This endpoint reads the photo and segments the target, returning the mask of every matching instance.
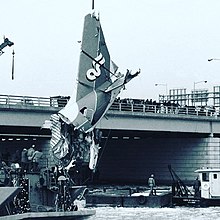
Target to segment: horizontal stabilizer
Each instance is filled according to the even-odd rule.
[[[132,79],[137,76],[139,75],[140,71],[140,70],[135,73],[136,74],[131,74],[131,73],[128,69],[127,72],[125,76],[123,76],[123,75],[110,85],[105,91],[105,92],[109,92],[116,89],[120,87],[122,87]]]

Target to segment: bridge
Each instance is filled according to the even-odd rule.
[[[192,181],[195,177],[194,170],[203,167],[211,167],[220,168],[220,119],[219,108],[207,107],[181,106],[169,103],[153,103],[139,102],[130,100],[116,100],[104,118],[99,122],[98,127],[103,130],[102,146],[98,163],[99,177],[100,181],[105,182],[120,182],[124,183],[145,182],[150,173],[154,173],[158,182],[165,183],[170,183],[170,177],[168,168],[168,164],[172,164],[172,166],[180,177],[187,181]],[[49,119],[51,114],[58,112],[61,108],[65,106],[70,97],[37,97],[0,95],[0,145],[3,153],[9,151],[12,153],[25,147],[27,148],[34,143],[37,147],[42,149],[45,156],[45,166],[50,166],[52,162],[49,151],[50,145],[49,143],[51,135],[50,130],[41,128],[45,121]]]
[[[166,106],[162,104],[156,104],[134,103],[130,100],[126,100],[118,101],[116,100],[104,118],[100,122],[97,127],[101,129],[108,130],[137,131],[162,132],[174,132],[189,133],[219,136],[220,134],[220,118],[219,109],[197,107],[177,106],[174,105]],[[64,97],[60,96],[47,98],[48,97],[11,96],[5,95],[0,95],[0,126],[8,127],[30,128],[34,130],[41,128],[45,121],[50,119],[50,115],[57,112],[66,105],[69,97]]]

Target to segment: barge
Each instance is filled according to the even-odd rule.
[[[156,195],[150,195],[150,189],[146,188],[134,187],[104,187],[98,189],[90,190],[85,197],[86,201],[86,207],[100,207],[104,206],[119,207],[168,207],[171,205],[172,197],[171,191],[169,187],[161,188],[158,187],[156,190]]]

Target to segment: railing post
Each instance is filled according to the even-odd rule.
[[[145,112],[145,107],[146,107],[144,103],[143,105],[143,112]]]
[[[22,105],[25,105],[25,96],[23,96],[22,99]]]
[[[7,95],[6,102],[6,104],[10,104],[10,98],[9,97],[11,96]]]

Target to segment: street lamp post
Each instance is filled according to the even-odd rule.
[[[211,58],[207,60],[210,61],[208,62],[216,60],[220,60],[220,58]]]
[[[207,83],[207,81],[205,80],[202,81],[194,82],[193,91],[193,103],[195,107],[195,96],[196,84],[203,83]]]

